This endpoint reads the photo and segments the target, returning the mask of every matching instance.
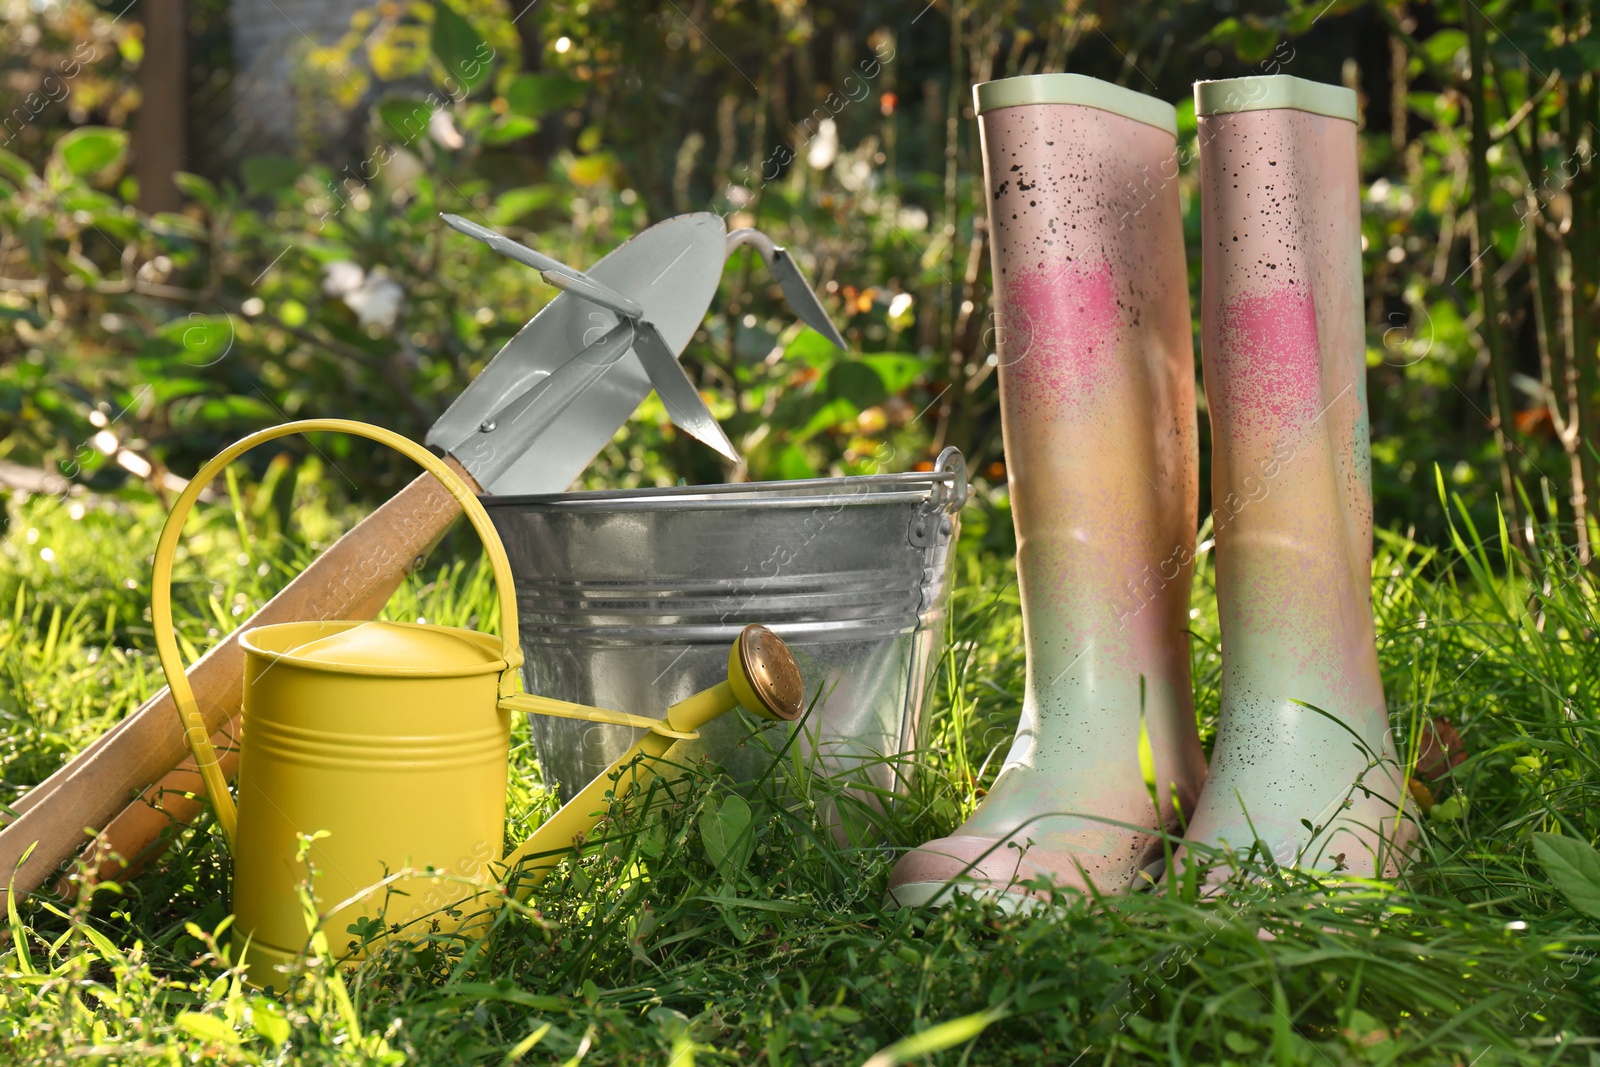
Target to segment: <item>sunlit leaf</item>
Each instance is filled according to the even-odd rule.
[[[930,359],[903,353],[874,353],[851,357],[872,368],[882,380],[885,388],[889,394],[900,394],[930,370]]]
[[[775,477],[781,479],[800,479],[816,477],[818,472],[803,449],[798,444],[788,444],[776,457],[773,464]],[[799,746],[795,746],[796,754],[800,751]]]
[[[1421,51],[1433,65],[1449,70],[1454,66],[1457,55],[1463,53],[1467,47],[1467,38],[1465,33],[1458,29],[1444,29],[1434,33],[1421,43]]]
[[[33,168],[20,157],[8,151],[0,149],[0,176],[5,178],[20,189],[26,188],[34,176]]]
[[[858,416],[861,409],[850,399],[843,397],[837,397],[822,404],[800,428],[790,434],[790,439],[795,442],[803,442],[820,433],[833,429]]]
[[[173,175],[174,184],[188,198],[199,202],[211,209],[219,206],[221,199],[219,191],[213,183],[199,175],[180,171]]]
[[[1586,842],[1568,836],[1544,833],[1532,834],[1533,848],[1542,868],[1552,884],[1574,909],[1594,919],[1600,919],[1600,852]]]
[[[207,228],[201,223],[186,215],[175,212],[159,212],[151,217],[151,229],[166,236],[179,236],[202,241],[208,234]]]
[[[140,359],[158,359],[186,363],[195,367],[209,366],[222,358],[231,350],[235,340],[234,321],[225,316],[195,314],[175,319],[161,326],[139,351]]]
[[[920,1032],[898,1040],[867,1059],[862,1067],[892,1067],[924,1059],[931,1053],[943,1051],[968,1042],[980,1035],[989,1025],[1006,1017],[1007,1012],[1000,1008],[992,1008],[986,1011],[974,1013],[936,1024]]]
[[[1247,18],[1236,35],[1234,41],[1236,50],[1240,59],[1251,63],[1258,63],[1264,60],[1271,54],[1281,38],[1281,29],[1276,25],[1252,18]]]
[[[289,1039],[291,1031],[291,1025],[281,1009],[267,997],[257,997],[251,999],[251,1025],[254,1030],[271,1045],[280,1045]]]
[[[523,115],[512,114],[502,117],[485,131],[482,136],[483,143],[491,145],[502,145],[532,134],[539,129],[539,125],[535,120]]]
[[[575,184],[586,187],[593,187],[612,175],[616,164],[615,158],[607,151],[578,157],[567,168],[569,177]]]
[[[224,1020],[210,1015],[188,1011],[179,1013],[175,1020],[176,1027],[201,1040],[230,1045],[237,1045],[241,1039],[239,1034]]]
[[[805,327],[785,349],[783,357],[785,362],[820,368],[829,365],[839,354],[833,344],[812,328]]]
[[[511,224],[526,215],[556,202],[561,194],[557,186],[545,184],[510,189],[498,196],[488,215],[490,223],[497,226]]]
[[[395,81],[421,72],[425,69],[430,46],[430,35],[424,26],[408,23],[389,26],[386,32],[371,35],[366,41],[366,55],[374,73],[383,81]]]
[[[96,126],[84,126],[72,130],[62,136],[55,144],[54,151],[68,172],[77,177],[92,176],[119,164],[125,156],[128,144],[128,137],[125,131]]]

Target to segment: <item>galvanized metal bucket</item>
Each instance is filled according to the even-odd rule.
[[[933,471],[838,478],[482,499],[512,561],[528,690],[575,702],[659,715],[672,702],[717,678],[729,643],[749,620],[760,620],[780,635],[798,659],[810,699],[822,695],[802,724],[799,745],[829,773],[852,774],[861,784],[899,792],[906,782],[905,756],[922,744],[924,715],[945,636],[953,548],[968,490],[965,463],[958,449],[946,448]],[[601,771],[630,743],[623,730],[596,730],[584,723],[534,718],[532,726],[541,766],[565,799]],[[686,747],[685,757],[710,756],[738,782],[761,776],[784,737],[755,741],[735,717],[724,717]]]

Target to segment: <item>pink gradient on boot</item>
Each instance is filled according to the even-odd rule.
[[[1028,354],[1010,365],[1021,414],[1049,417],[1062,405],[1078,407],[1116,372],[1117,347],[1124,333],[1114,293],[1110,263],[1055,266],[1044,260],[1034,267],[1021,269],[1006,287],[1005,299],[1018,321],[1027,323]]]
[[[1278,109],[1200,117],[1203,243],[1202,355],[1213,436],[1213,513],[1223,658],[1221,709],[1210,775],[1186,834],[1187,841],[1245,850],[1259,839],[1279,863],[1369,875],[1392,866],[1400,785],[1376,653],[1370,596],[1372,529],[1355,124],[1298,110]]]
[[[1321,356],[1314,299],[1309,289],[1291,282],[1260,295],[1239,295],[1220,309],[1219,333],[1226,343],[1218,351],[1218,381],[1225,395],[1217,398],[1238,419],[1270,428],[1304,425],[1314,418],[1322,401]]]
[[[1077,104],[1023,104],[980,115],[991,226],[1002,423],[1013,518],[1027,666],[1024,702],[1016,736],[997,780],[975,812],[950,836],[927,843],[903,856],[890,877],[889,893],[902,903],[926,903],[949,882],[962,890],[1023,900],[1030,890],[1016,883],[1046,876],[1062,887],[1119,891],[1128,885],[1161,829],[1176,826],[1173,793],[1188,809],[1206,774],[1192,710],[1187,629],[1198,489],[1193,359],[1177,182],[1151,183],[1176,153],[1172,134],[1109,111]],[[1159,804],[1153,801],[1138,768],[1142,676],[1145,686],[1143,709],[1156,764]]]

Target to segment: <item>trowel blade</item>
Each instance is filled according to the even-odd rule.
[[[738,463],[740,458],[682,366],[656,327],[646,319],[638,323],[634,341],[634,350],[674,423],[694,438],[715,449],[731,462]]]
[[[805,278],[793,256],[785,248],[776,248],[769,266],[781,289],[790,308],[801,321],[815,330],[841,350],[846,350],[846,345],[809,282]]]
[[[522,454],[515,443],[535,438],[550,424],[559,424],[561,414],[594,385],[630,351],[634,332],[630,324],[620,323],[593,344],[497,411],[467,438],[446,450],[470,470],[479,484],[492,483],[509,469]]]
[[[716,291],[724,265],[726,232],[721,217],[710,212],[671,217],[636,235],[583,272],[595,280],[639,303],[673,354],[681,352],[703,320]],[[563,492],[578,477],[651,391],[652,381],[634,352],[628,353],[544,426],[530,427],[526,438],[495,440],[496,471],[474,466],[473,457],[456,455],[485,492],[498,496]],[[470,437],[486,419],[581,353],[618,323],[617,315],[564,290],[514,336],[432,427],[425,442],[446,452]],[[515,458],[507,462],[505,449],[515,450]]]

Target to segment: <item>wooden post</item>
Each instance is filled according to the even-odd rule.
[[[142,0],[141,6],[144,16],[144,54],[138,73],[141,101],[134,133],[134,173],[139,189],[138,209],[145,214],[180,210],[183,200],[173,180],[174,173],[185,168],[187,105],[186,7],[183,0]]]

